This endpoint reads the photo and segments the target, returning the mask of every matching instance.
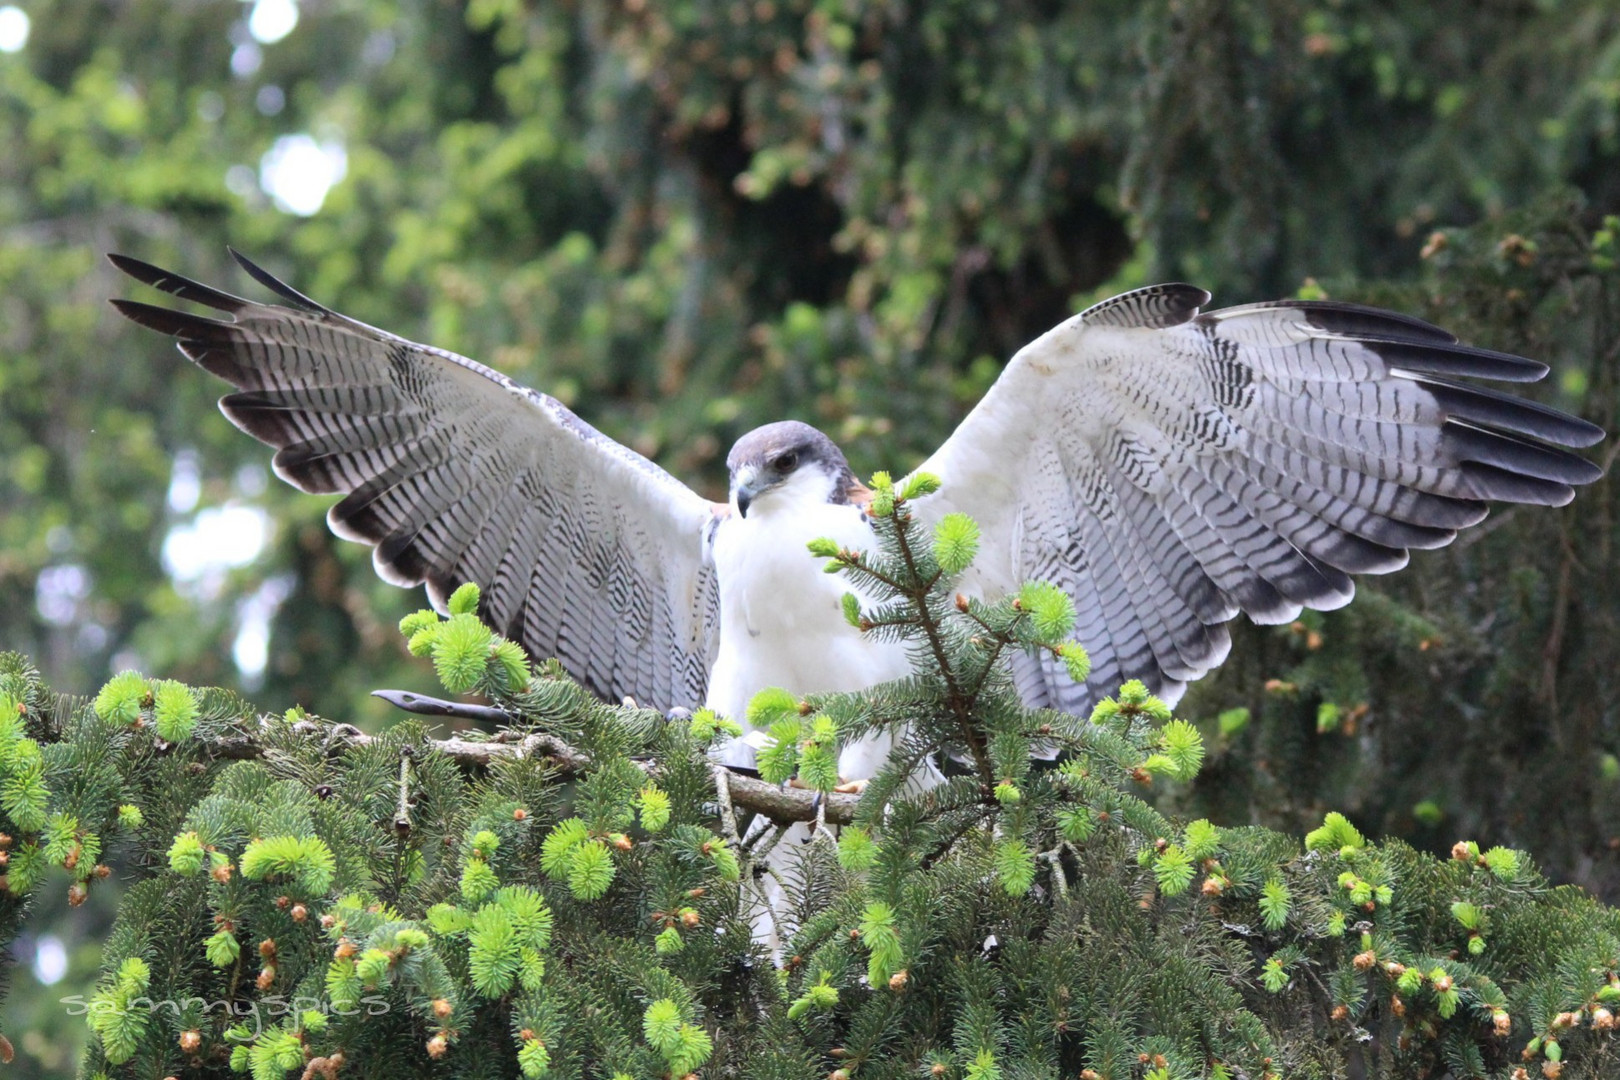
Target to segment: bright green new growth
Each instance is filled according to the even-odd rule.
[[[232,932],[222,928],[209,937],[205,943],[205,954],[210,964],[218,968],[225,968],[235,963],[241,952],[240,943]]]
[[[150,984],[150,970],[144,961],[136,957],[129,957],[122,961],[110,982],[104,982],[90,1001],[87,1016],[91,1029],[99,1040],[103,1055],[110,1064],[121,1064],[131,1059],[145,1034],[150,1020],[150,1011],[135,1004],[144,995]]]
[[[1287,885],[1279,879],[1273,878],[1266,881],[1258,906],[1261,912],[1264,924],[1268,930],[1276,931],[1282,929],[1286,923],[1291,907],[1291,893]]]
[[[1323,825],[1307,834],[1304,842],[1308,851],[1335,851],[1344,857],[1366,845],[1365,839],[1343,815],[1337,812],[1328,812]]]
[[[854,872],[869,870],[876,862],[878,855],[878,847],[873,841],[868,830],[860,826],[851,825],[841,830],[838,839],[838,862],[844,869]]]
[[[468,614],[476,615],[481,596],[480,588],[475,583],[467,582],[456,588],[448,599],[447,608],[452,618],[459,615]]]
[[[1201,860],[1213,857],[1219,850],[1219,830],[1206,819],[1198,819],[1187,824],[1184,831],[1183,848],[1189,857],[1195,860]]]
[[[320,896],[326,893],[333,881],[335,860],[332,852],[318,836],[279,836],[250,840],[240,857],[241,875],[250,880],[261,880],[272,876],[292,884],[305,896]]]
[[[149,690],[147,680],[135,671],[124,671],[117,675],[102,687],[94,702],[95,713],[103,719],[119,725],[131,725],[138,719]]]
[[[960,574],[970,564],[978,552],[980,533],[977,523],[966,514],[954,512],[945,515],[935,526],[932,549],[935,560],[945,574],[953,576]]]
[[[1084,683],[1090,675],[1091,665],[1089,654],[1079,642],[1066,642],[1058,646],[1058,654],[1064,665],[1068,678],[1077,683]]]
[[[709,1059],[714,1045],[705,1030],[683,1020],[679,1006],[672,1000],[666,998],[657,1000],[648,1005],[643,1017],[642,1030],[646,1042],[662,1057],[671,1075],[683,1075],[699,1067]]]
[[[1193,860],[1178,845],[1170,844],[1158,853],[1153,865],[1153,873],[1162,892],[1167,896],[1175,896],[1185,891],[1195,875]]]
[[[994,861],[996,875],[1002,887],[1009,895],[1021,896],[1027,893],[1034,880],[1036,871],[1035,856],[1021,839],[1011,839],[996,845]]]
[[[581,900],[595,900],[606,894],[613,881],[616,871],[611,855],[605,843],[599,840],[592,840],[576,847],[573,851],[567,878],[569,887],[574,896]]]
[[[908,501],[914,500],[937,492],[942,484],[939,477],[931,473],[919,471],[910,475],[907,479],[901,493],[901,499]],[[954,516],[966,517],[966,515],[947,515],[947,517]]]
[[[637,795],[637,805],[641,827],[649,832],[654,833],[662,831],[670,823],[671,807],[669,796],[655,786],[649,786],[640,790]]]
[[[162,680],[156,684],[153,694],[153,712],[154,726],[161,737],[170,742],[178,742],[189,737],[195,728],[199,712],[199,706],[194,692],[188,687],[172,680]]]
[[[519,693],[527,687],[532,674],[528,658],[522,647],[486,628],[477,614],[481,594],[477,584],[469,582],[457,587],[448,600],[449,617],[442,621],[437,613],[429,609],[419,610],[401,619],[397,629],[407,638],[410,652],[415,656],[432,658],[441,683],[454,694],[480,690],[499,695]]]
[[[168,862],[171,869],[177,874],[186,875],[196,874],[202,869],[206,853],[204,845],[196,832],[185,832],[175,837],[168,851]]]
[[[431,654],[437,674],[445,688],[455,693],[464,693],[474,688],[484,674],[494,635],[473,613],[464,613],[453,616],[439,626],[431,646]]]
[[[903,967],[903,954],[900,940],[895,928],[895,915],[889,904],[879,901],[868,905],[862,915],[859,927],[860,938],[869,954],[867,978],[873,988],[889,984],[890,979]]]
[[[1028,582],[1021,589],[1017,598],[1017,606],[1028,616],[1038,640],[1055,647],[1061,645],[1073,630],[1076,616],[1073,603],[1069,596],[1056,586],[1045,582]]]
[[[768,728],[780,722],[797,719],[801,714],[799,698],[780,688],[770,687],[759,691],[750,700],[747,710],[747,721],[756,728]]]
[[[841,610],[847,624],[856,629],[862,629],[862,616],[859,599],[854,593],[845,592],[841,598]]]

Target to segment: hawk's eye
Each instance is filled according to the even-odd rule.
[[[773,470],[779,473],[789,472],[796,468],[798,461],[798,454],[794,451],[788,451],[778,456],[772,464]]]

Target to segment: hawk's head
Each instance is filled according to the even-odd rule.
[[[738,514],[746,518],[752,506],[764,510],[801,503],[847,503],[861,489],[839,448],[825,434],[799,421],[785,421],[762,426],[741,437],[728,454],[731,500]]]

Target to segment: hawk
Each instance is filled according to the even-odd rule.
[[[1127,292],[1077,314],[1018,351],[981,402],[923,465],[943,486],[916,507],[921,519],[961,510],[979,522],[982,546],[965,589],[994,597],[1035,578],[1058,584],[1074,601],[1092,674],[1076,685],[1052,656],[1017,656],[1013,678],[1026,704],[1075,712],[1134,676],[1170,703],[1229,653],[1228,623],[1240,612],[1262,624],[1347,604],[1356,574],[1383,574],[1406,565],[1409,549],[1439,548],[1486,516],[1489,501],[1561,506],[1602,470],[1572,451],[1604,437],[1595,424],[1469,381],[1536,382],[1548,368],[1530,359],[1468,346],[1437,326],[1400,314],[1337,302],[1286,300],[1201,312],[1211,294],[1188,284],[1164,284]],[[175,338],[186,357],[236,387],[219,404],[231,422],[275,449],[275,473],[306,492],[343,494],[327,516],[337,536],[373,545],[377,573],[403,587],[424,583],[436,608],[464,581],[481,585],[483,618],[537,656],[552,656],[596,694],[665,708],[703,704],[740,721],[754,692],[775,685],[796,693],[860,690],[909,672],[901,646],[868,640],[842,618],[843,583],[826,576],[805,545],[822,536],[854,549],[873,546],[864,488],[829,437],[796,420],[769,424],[741,437],[729,454],[729,502],[709,502],[648,460],[597,431],[557,401],[467,358],[389,334],[326,309],[232,251],[244,271],[283,300],[280,306],[240,298],[122,255],[110,260],[137,280],[225,315],[218,319],[124,299],[112,302],[129,319]],[[883,755],[857,746],[840,761],[845,776],[869,775]],[[739,739],[719,751],[727,765],[750,766],[754,749]]]

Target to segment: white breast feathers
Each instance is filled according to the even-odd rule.
[[[905,675],[910,669],[902,646],[870,641],[843,619],[841,597],[850,588],[841,576],[823,573],[822,561],[808,553],[807,543],[823,536],[851,549],[874,549],[877,540],[857,506],[828,502],[832,480],[819,470],[805,469],[754,501],[746,517],[735,512],[716,529],[713,551],[721,605],[720,649],[709,682],[706,705],[744,725],[748,701],[761,689],[777,686],[795,694],[858,690]],[[755,751],[741,740],[734,740],[718,752],[725,764],[752,768]]]

